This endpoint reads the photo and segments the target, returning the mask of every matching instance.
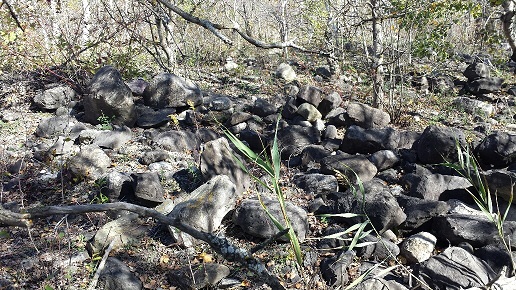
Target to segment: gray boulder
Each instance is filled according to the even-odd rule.
[[[408,195],[428,200],[439,200],[442,194],[447,191],[464,190],[469,188],[473,185],[465,178],[460,176],[444,175],[430,172],[430,170],[416,164],[416,170],[412,173],[405,174],[402,178],[402,182],[408,189]]]
[[[401,160],[401,158],[392,150],[381,150],[376,152],[369,156],[369,158],[368,158],[378,170],[379,171],[383,171],[391,168],[398,164]]]
[[[161,109],[165,107],[171,107],[175,108],[179,107],[198,106],[202,103],[202,95],[201,91],[196,84],[189,80],[171,73],[162,73],[155,76],[150,82],[143,92],[143,97],[145,105],[158,109]]]
[[[278,77],[283,79],[288,82],[294,81],[297,77],[296,73],[290,65],[286,63],[281,63],[277,68],[275,72],[275,75]]]
[[[476,62],[471,64],[467,67],[463,73],[464,76],[470,81],[476,80],[476,79],[489,77],[489,71],[488,67],[484,63]]]
[[[364,189],[364,193],[360,192],[357,187],[348,189],[346,192],[336,192],[326,195],[328,205],[319,209],[319,213],[351,213],[362,214],[366,213],[371,221],[373,226],[381,233],[387,230],[398,226],[404,222],[407,217],[397,202],[396,198],[392,194],[388,186],[381,181],[374,179],[363,183]],[[344,221],[352,224],[363,221],[363,217],[355,217]]]
[[[237,195],[242,195],[250,187],[251,183],[250,177],[241,167],[239,163],[235,160],[236,156],[234,151],[229,146],[227,139],[222,138],[221,138],[207,142],[204,146],[204,150],[201,154],[201,160],[200,169],[205,179],[208,180],[218,175],[225,175],[229,177],[232,182],[237,186]]]
[[[349,281],[348,268],[353,262],[356,255],[353,251],[343,251],[337,256],[323,259],[320,264],[321,274],[323,278],[329,286],[335,288],[342,287],[348,284]]]
[[[464,132],[461,130],[456,128],[446,127],[428,126],[414,145],[419,159],[423,164],[432,164],[446,162],[452,162],[457,160],[457,145],[464,147],[466,144]]]
[[[98,285],[100,289],[119,290],[139,290],[143,289],[143,285],[141,281],[131,272],[130,268],[121,261],[116,258],[112,257],[108,257],[104,266],[99,276]]]
[[[328,156],[324,158],[320,161],[321,167],[321,173],[328,174],[336,175],[336,177],[342,177],[347,180],[353,185],[357,180],[357,176],[363,182],[369,181],[375,176],[377,172],[377,168],[364,156],[360,155],[353,155],[341,154],[339,155],[334,155]]]
[[[351,125],[346,131],[340,149],[345,152],[352,154],[358,153],[365,154],[370,154],[384,149],[388,149],[392,150],[397,149],[400,137],[399,133],[396,129],[390,128],[381,128],[365,129],[355,125]]]
[[[180,269],[169,272],[168,276],[169,282],[173,285],[180,287],[179,289],[204,289],[208,287],[214,287],[217,283],[230,274],[230,269],[225,265],[213,263],[204,263],[199,265],[184,267]]]
[[[474,256],[464,249],[457,247],[450,247],[438,255],[431,258],[421,264],[419,268],[419,276],[429,285],[431,289],[442,290],[463,289],[473,287],[481,287],[492,281],[495,275],[492,269],[484,262]]]
[[[111,160],[107,154],[100,148],[96,145],[88,145],[82,147],[79,153],[69,159],[68,163],[68,168],[75,176],[92,180],[95,180],[101,177],[107,172],[107,168],[111,165]]]
[[[405,213],[407,217],[404,223],[399,227],[404,231],[411,231],[418,228],[427,222],[429,222],[433,217],[440,216],[446,214],[450,210],[450,206],[446,202],[442,201],[428,200],[423,199],[404,195],[398,195],[397,198],[398,204],[403,208]]]
[[[350,103],[347,108],[346,115],[347,122],[351,125],[356,125],[366,129],[377,128],[381,128],[387,126],[390,122],[390,118],[389,114],[381,110],[377,109],[365,104],[359,103]]]
[[[35,105],[40,109],[45,110],[55,110],[61,107],[66,107],[70,101],[74,99],[77,93],[71,88],[67,86],[58,86],[51,88],[47,89],[40,93],[35,96],[33,100]]]
[[[485,118],[489,117],[493,115],[495,111],[495,109],[493,105],[486,102],[481,101],[472,99],[467,97],[458,97],[454,99],[453,104],[459,109],[464,111],[464,112]]]
[[[299,92],[297,96],[298,100],[299,100],[303,103],[307,103],[311,104],[316,107],[318,107],[324,97],[324,94],[319,88],[311,86],[304,86]]]
[[[401,243],[400,253],[406,258],[408,262],[413,263],[420,263],[429,259],[433,254],[437,240],[435,236],[430,233],[426,232],[422,232],[415,234],[408,237]]]
[[[111,131],[104,131],[98,134],[93,141],[93,144],[97,145],[102,148],[104,148],[116,150],[120,148],[125,144],[130,141],[132,137],[132,133],[131,129],[126,126],[118,127]]]
[[[298,114],[304,118],[304,120],[311,122],[316,122],[314,121],[319,120],[322,118],[322,114],[319,112],[315,106],[309,103],[303,103],[298,107],[297,114]]]
[[[451,214],[433,219],[433,233],[438,239],[447,240],[453,245],[457,245],[461,243],[466,242],[470,244],[474,247],[481,247],[486,245],[500,242],[500,238],[497,230],[493,222],[487,219],[488,218],[480,213],[476,214]],[[505,237],[509,240],[514,240],[516,237],[516,222],[512,221],[507,221],[504,223]]]
[[[281,155],[282,159],[287,159],[293,157],[291,156],[299,155],[306,146],[320,143],[320,132],[316,128],[312,127],[304,127],[296,125],[288,126],[277,131],[278,145],[281,151]]]
[[[73,117],[69,116],[57,116],[44,119],[39,123],[35,133],[37,137],[47,138],[51,138],[59,136],[65,136],[70,133],[74,125],[77,121]]]
[[[133,195],[133,179],[130,174],[114,171],[109,173],[106,177],[105,182],[101,188],[101,193],[108,197],[110,202],[115,202],[120,199],[129,196]]]
[[[176,112],[176,108],[166,108],[155,110],[151,108],[146,106],[138,107],[137,114],[138,116],[136,122],[136,126],[146,129],[151,128],[155,128],[163,126],[172,121],[170,116]]]
[[[364,259],[385,260],[392,260],[400,254],[400,248],[396,244],[389,240],[383,237],[378,237],[374,235],[369,234],[359,240],[360,243],[364,243],[368,242],[373,243],[356,249],[357,255],[358,256]]]
[[[214,177],[206,183],[200,186],[190,194],[190,199],[181,203],[177,204],[169,215],[169,217],[179,219],[183,223],[205,232],[213,232],[218,229],[221,224],[222,220],[227,213],[234,209],[237,196],[235,183],[231,182],[229,177],[224,175],[220,175]],[[175,237],[178,235],[187,235],[181,232],[177,232],[174,228],[169,228],[169,232],[178,240],[185,239],[184,237]]]
[[[199,150],[200,145],[200,141],[196,134],[188,131],[168,130],[169,131],[159,132],[152,136],[152,140],[158,145],[164,149],[169,151],[178,152],[195,151]]]
[[[137,214],[133,213],[127,213],[120,217],[103,225],[95,234],[94,238],[89,242],[89,246],[94,253],[98,253],[107,247],[113,240],[113,249],[118,249],[124,246],[124,245],[137,243],[146,233],[149,230],[150,226],[144,224]]]
[[[261,98],[257,98],[255,101],[253,106],[251,110],[252,113],[260,117],[265,117],[276,113],[277,112],[277,108],[272,104],[266,100],[265,100]]]
[[[500,169],[506,167],[516,161],[516,135],[511,134],[504,132],[496,132],[486,137],[476,148],[474,153],[478,156],[478,160],[483,169]]]
[[[496,77],[489,77],[485,78],[481,78],[466,83],[465,87],[464,87],[466,91],[474,95],[480,95],[492,93],[500,91],[503,83],[504,79]]]
[[[294,176],[292,182],[296,185],[301,188],[306,192],[314,196],[320,194],[328,193],[329,192],[338,191],[339,187],[337,179],[333,175],[329,175],[316,173],[301,173]]]
[[[332,92],[332,93],[325,95],[317,107],[317,108],[324,118],[328,113],[334,109],[338,108],[341,104],[342,102],[342,98],[339,93],[335,92]]]
[[[148,151],[144,152],[142,157],[139,160],[140,163],[144,165],[148,165],[152,163],[163,161],[167,160],[170,156],[168,152],[164,150],[155,150],[151,151]]]
[[[118,125],[125,125],[132,127],[136,120],[136,112],[131,90],[123,81],[120,72],[111,66],[103,66],[93,77],[88,87],[90,93],[85,95],[83,100],[85,109],[84,120],[87,122],[95,125],[101,123],[98,118],[105,117],[112,119],[112,123]]]
[[[157,172],[148,172],[142,173],[133,174],[132,177],[134,181],[134,195],[136,200],[138,204],[148,207],[154,207],[165,201],[164,200],[164,190],[161,184],[159,176]]]
[[[131,91],[134,95],[141,96],[148,85],[148,82],[140,78],[136,78],[138,79],[134,79],[128,82],[126,82],[127,86],[129,87]]]
[[[488,184],[487,185],[491,194],[495,194],[500,197],[507,201],[508,201],[513,197],[513,203],[516,203],[516,198],[514,196],[516,193],[516,172],[510,171],[503,169],[494,169],[481,172],[481,176],[486,179],[484,185]]]
[[[391,290],[407,290],[409,289],[405,286],[394,280],[387,280],[383,278],[380,278],[374,277],[365,280],[357,285],[357,286],[352,289],[357,290],[370,290],[374,289]]]
[[[273,223],[262,207],[260,201],[252,199],[245,199],[235,211],[233,218],[233,223],[241,227],[244,232],[260,238],[270,238],[279,232],[278,228]],[[289,202],[285,202],[287,212],[292,228],[296,234],[300,242],[303,242],[309,229],[308,223],[308,219],[306,211],[299,207]],[[283,215],[278,201],[271,199],[262,197],[262,201],[271,214],[281,223],[285,225]],[[279,240],[287,241],[288,239],[284,236]]]

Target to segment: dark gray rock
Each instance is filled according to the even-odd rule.
[[[108,257],[99,277],[98,284],[100,287],[100,289],[119,290],[139,290],[143,289],[143,285],[141,281],[132,273],[128,266],[121,261],[116,258],[112,257]]]
[[[68,103],[74,99],[77,93],[71,88],[67,86],[58,86],[51,88],[47,89],[40,93],[35,96],[33,100],[35,105],[40,109],[45,110],[55,110],[60,107],[64,107],[68,105]]]
[[[168,159],[170,155],[167,151],[161,150],[155,150],[151,151],[148,151],[144,152],[142,157],[140,158],[139,162],[144,165],[148,165],[155,162],[164,161]]]
[[[163,126],[172,121],[170,116],[176,112],[176,108],[167,108],[156,110],[149,107],[140,107],[138,111],[138,116],[136,122],[136,126],[146,129],[151,128],[155,128]]]
[[[320,161],[321,167],[321,172],[325,174],[340,175],[348,179],[351,184],[354,184],[357,180],[357,174],[362,182],[370,181],[377,173],[377,169],[365,156],[359,155],[353,155],[341,154],[339,155],[332,155],[324,158]]]
[[[298,100],[300,100],[302,104],[303,103],[309,103],[316,107],[318,107],[324,97],[323,93],[319,88],[311,86],[304,86],[299,92],[297,96]]]
[[[338,134],[337,128],[333,125],[329,125],[325,127],[323,138],[326,139],[333,139],[337,138],[337,134]]]
[[[495,111],[495,107],[492,104],[478,100],[475,100],[468,97],[458,97],[453,100],[453,104],[460,110],[473,115],[483,118],[487,118],[493,115]]]
[[[208,180],[218,175],[227,175],[237,188],[236,195],[242,195],[246,190],[250,188],[251,183],[250,176],[242,169],[240,165],[235,159],[237,155],[235,153],[229,146],[227,139],[223,138],[219,138],[208,142],[204,145],[204,149],[201,156],[200,170],[206,180]]]
[[[195,133],[187,131],[170,130],[164,132],[158,133],[153,136],[152,139],[157,145],[162,146],[163,149],[170,151],[178,152],[195,151],[199,149],[200,145],[200,141]]]
[[[332,92],[331,94],[325,95],[317,107],[317,108],[325,118],[327,116],[329,112],[337,108],[341,105],[342,101],[342,97],[336,92]]]
[[[76,176],[80,178],[84,178],[92,180],[95,180],[99,178],[107,172],[107,168],[111,165],[111,160],[103,150],[96,145],[88,145],[82,147],[79,153],[69,159],[68,163],[68,169]]]
[[[296,125],[291,125],[293,126],[288,126],[277,131],[278,143],[279,148],[281,148],[281,153],[282,159],[287,159],[295,155],[299,155],[306,146],[320,143],[320,132],[316,128],[312,127],[304,127]]]
[[[159,176],[157,172],[147,172],[145,173],[141,173],[133,174],[132,177],[134,181],[134,195],[136,200],[138,204],[148,207],[154,207],[164,202],[164,190],[161,184]]]
[[[116,150],[120,148],[129,141],[130,141],[132,137],[132,133],[131,129],[125,126],[120,126],[122,127],[118,127],[111,131],[103,131],[94,138],[93,144],[97,145],[102,148],[111,149]]]
[[[465,250],[457,247],[449,247],[442,253],[429,259],[421,264],[419,270],[419,277],[423,279],[432,289],[439,290],[463,289],[473,287],[481,287],[492,281],[495,276],[494,272],[488,265]]]
[[[326,195],[328,205],[319,209],[319,213],[351,213],[362,214],[365,212],[369,217],[374,227],[381,233],[387,230],[398,226],[405,221],[406,216],[388,187],[381,180],[374,179],[363,183],[364,189],[364,194],[353,187],[344,192],[336,192]],[[353,224],[359,222],[363,222],[364,217],[354,217],[356,218],[346,219],[345,222]]]
[[[282,108],[281,114],[284,119],[292,119],[296,116],[297,116],[298,105],[295,97],[288,97],[285,103]]]
[[[504,79],[496,77],[490,77],[486,78],[482,78],[467,82],[464,88],[466,91],[474,95],[480,95],[492,93],[500,91],[503,83]]]
[[[277,113],[277,108],[272,104],[265,100],[261,98],[257,98],[255,101],[253,106],[251,110],[252,113],[258,116],[263,117],[273,114]]]
[[[235,111],[227,121],[227,123],[229,126],[233,126],[247,121],[253,118],[253,115],[249,113],[240,111]]]
[[[133,178],[129,174],[115,171],[109,173],[106,177],[105,182],[101,187],[101,193],[108,197],[110,202],[115,202],[119,200],[123,200],[126,197],[134,196]]]
[[[490,244],[476,250],[474,254],[477,257],[486,262],[496,273],[500,273],[502,271],[503,267],[507,267],[507,273],[512,273],[513,269],[513,265],[512,261],[516,260],[516,252],[509,253],[502,245],[498,244]]]
[[[387,259],[388,260],[394,260],[400,253],[400,248],[394,243],[386,238],[374,236],[369,234],[358,241],[361,243],[365,243],[370,242],[374,243],[356,249],[358,256],[364,259],[369,259],[373,258],[378,261]]]
[[[405,257],[409,263],[420,263],[429,259],[433,254],[437,240],[435,236],[430,233],[426,232],[422,232],[415,234],[408,237],[402,242],[400,250],[401,255]]]
[[[347,124],[346,119],[346,110],[343,108],[339,107],[332,110],[325,116],[325,120],[326,120],[328,125],[333,125],[337,127],[344,126]]]
[[[136,79],[134,79],[128,82],[126,82],[127,86],[129,87],[131,91],[134,95],[139,96],[143,95],[143,93],[146,87],[148,86],[148,82],[140,78]]]
[[[332,151],[321,145],[309,145],[305,147],[301,153],[300,157],[302,166],[311,167],[318,163],[321,159],[331,155]]]
[[[220,281],[230,274],[230,269],[225,265],[213,263],[204,263],[201,265],[196,265],[192,267],[184,267],[180,269],[169,272],[168,277],[170,283],[182,289],[205,289],[205,287],[213,287]]]
[[[292,180],[293,183],[304,190],[304,191],[313,195],[323,194],[334,191],[338,191],[339,187],[337,179],[332,175],[328,175],[316,173],[301,173],[295,175]]]
[[[241,227],[244,232],[256,237],[265,238],[270,238],[279,232],[278,228],[273,223],[265,212],[258,200],[250,199],[245,199],[235,211],[233,218],[233,223]],[[304,241],[306,235],[309,229],[308,223],[308,219],[306,211],[299,207],[289,202],[285,202],[287,212],[292,228],[296,234],[300,242]],[[278,221],[284,225],[284,219],[278,201],[271,199],[262,197],[262,201],[270,212]],[[288,239],[284,236],[279,240],[287,241]]]
[[[500,169],[506,167],[516,161],[516,135],[511,134],[504,132],[496,132],[486,137],[476,148],[474,153],[478,156],[478,160],[483,169]]]
[[[373,277],[365,280],[357,285],[357,286],[352,289],[357,290],[370,290],[374,289],[391,290],[406,290],[410,289],[408,288],[402,284],[394,280],[387,280],[383,278],[377,278]]]
[[[303,117],[305,121],[312,122],[316,122],[314,121],[319,120],[322,118],[322,114],[319,112],[315,106],[309,103],[303,103],[298,107],[297,114]]]
[[[369,158],[368,158],[378,170],[379,171],[383,171],[387,169],[389,169],[400,163],[401,159],[400,158],[394,151],[390,150],[381,150],[376,152],[369,156]]]
[[[101,123],[98,118],[105,117],[112,119],[112,123],[118,125],[125,125],[132,127],[136,120],[136,112],[130,88],[123,82],[120,72],[111,66],[104,66],[93,77],[89,85],[89,94],[85,95],[83,99],[84,107],[84,121],[95,125]]]
[[[180,107],[199,106],[202,102],[202,95],[201,91],[196,84],[189,80],[171,73],[162,73],[155,76],[150,82],[143,92],[143,97],[145,105],[158,109],[166,107],[171,107],[175,108]]]
[[[481,247],[490,244],[499,242],[500,238],[497,230],[493,223],[484,216],[480,214],[451,214],[441,217],[435,217],[433,220],[433,233],[438,239],[447,240],[454,245],[464,242],[470,243],[474,247]],[[512,240],[516,239],[516,222],[510,221],[506,221],[504,224],[505,235],[507,239]]]
[[[450,210],[450,206],[446,202],[442,201],[426,200],[419,198],[409,196],[405,195],[398,195],[397,200],[399,204],[404,210],[404,211],[407,216],[405,222],[401,225],[401,229],[405,231],[410,231],[418,228],[424,224],[429,221],[434,217],[444,215]]]
[[[400,130],[399,132],[399,136],[400,136],[398,144],[397,149],[409,149],[413,148],[415,142],[420,138],[421,134],[421,133],[413,131],[406,131]]]
[[[402,178],[402,183],[408,190],[408,195],[428,200],[439,200],[445,191],[464,191],[472,186],[470,182],[465,178],[460,176],[444,175],[436,173],[433,173],[429,170],[416,164],[416,170],[412,173],[405,174]],[[456,197],[460,197],[460,192],[457,192]],[[451,194],[447,194],[446,197]]]
[[[255,152],[262,152],[269,142],[268,138],[262,134],[261,134],[254,130],[244,129],[239,134],[239,138],[242,142],[246,143],[249,148]]]
[[[484,63],[476,62],[471,64],[467,67],[463,73],[463,75],[469,80],[467,81],[472,81],[476,79],[489,77],[489,71],[488,67]]]
[[[462,130],[456,128],[446,127],[428,126],[414,145],[419,159],[424,164],[433,164],[445,162],[452,162],[457,160],[457,144],[463,147],[466,146],[465,136]]]
[[[322,260],[320,266],[321,274],[327,285],[333,288],[343,287],[348,284],[349,280],[348,270],[347,268],[353,263],[355,256],[354,251],[346,251],[342,252],[336,257],[326,258]]]
[[[384,128],[364,129],[356,125],[352,125],[346,130],[344,138],[340,147],[342,151],[352,154],[360,153],[363,154],[370,154],[385,149],[391,150],[396,149],[400,138],[398,131],[392,128]]]
[[[35,133],[37,137],[47,138],[51,138],[59,136],[65,136],[71,132],[72,128],[77,121],[73,117],[69,116],[57,116],[44,119],[39,123]]]
[[[226,96],[215,96],[211,98],[210,97],[207,107],[209,110],[220,111],[229,110],[232,106],[233,104],[230,98]]]
[[[365,104],[359,103],[350,103],[347,108],[346,115],[347,113],[346,119],[349,125],[356,125],[366,129],[377,128],[381,128],[387,126],[390,122],[390,118],[389,114],[381,110],[377,109]]]
[[[331,79],[332,75],[329,66],[320,66],[322,67],[317,67],[315,70],[315,75],[320,76],[324,79]]]
[[[481,172],[482,177],[485,178],[485,185],[487,184],[491,194],[495,194],[507,201],[511,200],[511,195],[516,203],[516,199],[514,199],[514,194],[516,194],[516,185],[515,187],[516,179],[516,172],[510,171],[503,169],[494,169]]]

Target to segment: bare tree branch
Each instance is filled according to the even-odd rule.
[[[228,27],[221,24],[214,23],[208,20],[201,19],[186,12],[173,4],[167,0],[157,0],[185,20],[205,28],[211,32],[225,43],[232,46],[234,42],[221,32],[221,30],[232,30],[238,34],[249,43],[257,47],[265,49],[272,49],[276,48],[280,49],[287,48],[292,48],[305,53],[316,54],[327,57],[331,57],[331,54],[328,52],[312,50],[304,48],[296,44],[292,41],[288,41],[276,43],[267,43],[252,37],[241,29],[237,23],[233,23],[233,27]]]
[[[207,242],[213,249],[227,260],[236,262],[246,267],[260,277],[266,283],[274,289],[285,289],[277,277],[271,274],[259,260],[252,256],[247,250],[233,246],[226,238],[216,236],[210,233],[200,231],[188,225],[182,223],[179,219],[175,219],[162,214],[155,210],[132,204],[121,202],[115,203],[62,206],[50,206],[33,208],[27,209],[26,213],[14,213],[4,208],[0,205],[0,225],[30,227],[32,224],[32,220],[60,214],[80,214],[92,212],[100,212],[126,210],[137,214],[141,217],[150,217],[164,224],[173,226],[197,239]]]
[[[23,27],[19,21],[17,16],[16,14],[9,3],[6,1],[8,0],[4,0],[0,5],[0,9],[4,3],[9,11],[9,13],[12,18],[16,23],[17,27],[21,29],[24,33],[25,31]]]

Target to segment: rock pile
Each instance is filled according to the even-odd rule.
[[[80,107],[73,91],[65,87],[52,88],[37,96],[33,101],[40,110],[55,111],[56,115],[42,121],[35,134],[43,140],[34,150],[34,158],[51,161],[57,155],[68,157],[68,170],[78,178],[105,181],[103,193],[113,201],[124,200],[151,207],[157,206],[162,213],[181,218],[183,222],[203,231],[214,232],[219,228],[225,216],[232,213],[231,221],[249,235],[261,238],[273,237],[278,231],[261,209],[258,202],[243,193],[255,190],[246,174],[235,160],[236,152],[216,130],[209,129],[223,124],[256,151],[270,148],[278,115],[282,115],[277,133],[283,161],[298,172],[291,183],[304,191],[312,202],[304,207],[288,202],[287,209],[293,226],[301,240],[313,236],[310,230],[307,212],[315,214],[365,213],[381,237],[370,233],[360,241],[374,243],[354,251],[333,250],[334,256],[320,258],[321,279],[330,287],[345,287],[350,280],[349,273],[356,256],[365,262],[357,269],[358,275],[379,266],[369,261],[391,260],[400,255],[416,277],[433,289],[456,289],[482,286],[492,281],[505,265],[512,272],[509,253],[503,251],[496,228],[486,215],[473,206],[469,191],[475,192],[473,184],[440,163],[458,161],[457,145],[467,146],[464,132],[457,128],[429,126],[422,132],[406,131],[391,127],[388,113],[357,102],[343,103],[338,93],[326,94],[317,87],[307,86],[293,90],[280,107],[264,99],[245,100],[211,93],[205,94],[191,81],[172,74],[160,74],[147,84],[140,80],[137,85],[126,85],[115,67],[104,67],[96,73]],[[515,178],[516,135],[493,131],[473,149],[493,194],[498,194],[501,208],[512,191]],[[463,74],[468,78],[466,89],[471,94],[483,94],[500,89],[501,79],[490,77],[484,64],[471,64]],[[118,169],[111,156],[133,143],[139,143],[142,149],[140,159],[141,171],[130,172]],[[378,282],[388,289],[408,289],[412,286],[406,273],[391,271],[361,284],[362,289],[375,289]],[[336,234],[353,225],[364,221],[363,215],[352,218],[331,218],[324,235]],[[132,216],[123,216],[118,224],[109,224],[109,233],[125,236],[124,226],[137,226]],[[230,273],[226,266],[214,264],[207,275],[210,284],[218,282]],[[506,236],[516,245],[516,213],[511,209],[504,227]],[[198,166],[174,163],[176,153],[192,154],[200,161]],[[336,239],[328,239],[316,244],[319,249],[340,248],[349,243]],[[297,78],[286,65],[281,65],[276,74],[288,80]],[[275,199],[264,199],[272,214],[282,219]],[[188,246],[197,243],[192,238],[181,236],[173,229],[169,231],[179,241]],[[106,237],[98,233],[93,242],[96,248],[102,248]],[[167,183],[175,183],[175,192],[168,192],[164,188]],[[355,192],[358,179],[363,183],[364,192]],[[98,123],[112,124],[111,130],[101,130]],[[475,103],[467,103],[488,113],[494,113]],[[172,200],[166,197],[173,193],[178,195]],[[110,267],[115,267],[118,262],[113,260]],[[436,252],[436,246],[446,249]]]

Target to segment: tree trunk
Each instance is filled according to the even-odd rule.
[[[506,39],[512,50],[511,60],[516,61],[516,37],[514,34],[514,25],[515,5],[516,5],[514,0],[505,1],[502,5],[504,11],[501,17],[503,32]]]
[[[380,4],[378,0],[370,0],[372,20],[372,34],[373,38],[372,59],[373,87],[373,106],[379,109],[383,109],[384,99],[384,70],[383,45],[383,41],[382,20],[378,17],[379,9],[379,4]]]

